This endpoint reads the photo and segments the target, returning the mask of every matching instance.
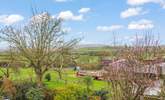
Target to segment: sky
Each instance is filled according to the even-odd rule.
[[[37,10],[42,12],[46,11],[50,13],[52,16],[63,19],[63,30],[69,33],[68,37],[74,38],[77,37],[82,38],[80,44],[112,44],[114,37],[116,37],[118,44],[126,44],[132,43],[135,39],[135,35],[137,35],[137,38],[143,38],[144,32],[149,32],[156,37],[159,37],[161,44],[165,44],[165,28],[164,30],[165,22],[165,0],[1,0],[0,7],[0,27],[7,25],[11,25],[20,24],[26,23],[32,16],[32,8],[36,8]]]

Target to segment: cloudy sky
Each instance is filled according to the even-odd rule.
[[[64,19],[63,27],[66,32],[70,33],[69,37],[79,37],[83,38],[81,42],[83,44],[108,44],[112,43],[114,35],[117,39],[119,44],[130,43],[134,41],[136,33],[141,39],[145,31],[151,31],[157,38],[159,33],[160,42],[165,45],[165,28],[164,30],[165,24],[165,0],[1,0],[0,7],[0,26],[19,24],[23,24],[32,16],[32,12],[31,8],[35,7],[41,11],[47,11],[53,16]]]

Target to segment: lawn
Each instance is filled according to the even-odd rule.
[[[83,81],[83,77],[78,77],[76,76],[76,72],[71,69],[65,69],[63,72],[63,78],[61,81],[59,78],[57,72],[53,71],[49,71],[46,73],[50,73],[51,77],[51,81],[48,82],[47,80],[43,79],[44,83],[48,88],[53,89],[64,87],[67,85],[71,85],[76,84],[82,86],[80,87],[85,87],[85,84],[81,81]],[[30,68],[25,68],[23,69],[19,69],[19,72],[15,72],[12,70],[9,71],[11,72],[10,79],[15,81],[16,82],[22,80],[20,81],[31,80],[35,81],[35,75],[34,71]],[[95,90],[99,90],[103,88],[106,88],[107,87],[107,83],[103,81],[95,80],[94,79],[92,87],[94,91]],[[1,71],[0,73],[0,77],[2,75]]]

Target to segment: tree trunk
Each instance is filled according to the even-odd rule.
[[[37,74],[36,72],[37,78],[36,76],[37,82],[38,87],[42,87],[43,85],[42,79],[43,75],[44,74]]]
[[[62,78],[62,72],[61,71],[57,71],[59,76],[60,81]]]
[[[8,79],[10,75],[9,72],[9,68],[7,68],[6,75],[6,76]]]

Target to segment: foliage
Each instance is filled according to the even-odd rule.
[[[3,80],[2,86],[0,87],[2,94],[0,94],[11,99],[15,98],[16,94],[16,92],[17,92],[15,87],[13,81],[9,80],[11,79],[5,78]]]
[[[16,82],[11,85],[10,81],[5,80],[5,86],[3,85],[2,84],[3,88],[0,88],[3,90],[0,90],[0,97],[4,97],[8,98],[12,100],[38,100],[55,100],[53,99],[54,95],[54,91],[52,91],[46,88],[38,88],[36,83],[34,83],[30,81],[24,81],[26,80],[22,81]]]
[[[50,73],[48,73],[45,75],[45,79],[48,81],[52,80],[51,79],[51,77]]]
[[[15,87],[17,91],[16,95],[16,99],[19,100],[27,100],[26,95],[25,95],[29,90],[31,87],[37,87],[37,84],[33,82],[29,81],[27,81],[23,80],[25,81],[20,81],[15,83]]]
[[[44,100],[54,100],[55,91],[51,89],[44,88],[43,92],[44,90]]]
[[[108,100],[108,91],[103,89],[96,91],[95,90],[93,94],[94,96],[98,96],[102,99],[99,100]]]
[[[86,86],[87,92],[89,93],[91,89],[91,87],[93,84],[93,78],[91,76],[87,76],[83,78],[83,81]]]
[[[87,99],[82,99],[87,97],[86,94],[86,93],[82,87],[78,85],[70,85],[59,89],[57,89],[55,91],[55,100],[85,100]]]
[[[37,88],[31,87],[33,88],[30,88],[26,94],[26,97],[30,100],[44,100],[44,96],[45,98],[44,93],[42,88]]]
[[[64,88],[65,87],[57,89],[55,91],[55,100],[106,100],[108,99],[107,97],[107,93],[109,93],[105,90],[96,91],[92,91],[89,93],[87,92],[85,88],[83,88],[79,85],[68,85]]]

